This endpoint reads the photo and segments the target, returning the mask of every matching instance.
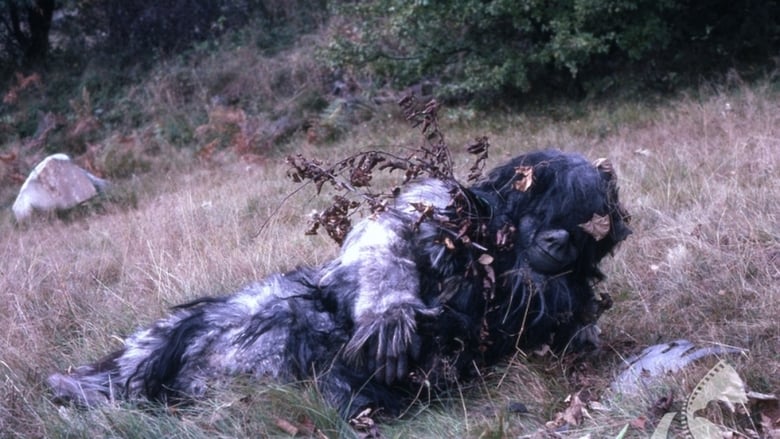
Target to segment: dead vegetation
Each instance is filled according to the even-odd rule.
[[[337,238],[349,226],[337,220],[348,219],[365,192],[391,194],[410,172],[477,175],[484,164],[532,149],[552,145],[597,157],[609,157],[621,179],[621,197],[633,215],[634,234],[604,268],[609,278],[597,288],[613,297],[614,306],[601,317],[605,350],[589,358],[553,358],[549,352],[523,352],[504,366],[485,371],[481,379],[454,389],[453,396],[430,406],[412,406],[403,419],[377,427],[384,437],[648,437],[666,412],[677,411],[714,362],[705,361],[626,398],[609,389],[620,360],[648,345],[680,338],[746,348],[749,354],[727,358],[752,392],[778,395],[780,362],[777,358],[780,264],[780,107],[776,82],[745,84],[735,81],[652,107],[637,101],[589,108],[565,117],[512,113],[462,117],[464,109],[438,109],[452,154],[436,151],[437,136],[424,145],[429,153],[413,156],[407,147],[420,138],[402,122],[381,120],[361,126],[326,148],[316,149],[304,142],[288,164],[276,154],[259,161],[194,164],[147,177],[150,182],[132,185],[136,208],[114,209],[69,222],[54,220],[26,229],[12,228],[7,210],[0,214],[1,321],[5,331],[0,342],[0,430],[10,437],[119,436],[163,437],[346,436],[356,433],[321,402],[314,383],[284,387],[240,381],[215,390],[212,397],[191,407],[142,407],[130,404],[90,411],[54,407],[41,383],[48,373],[93,359],[117,346],[118,338],[162,314],[166,307],[206,294],[227,292],[276,270],[325,261],[335,249],[328,238],[304,236],[308,212],[315,209]],[[712,403],[704,414],[733,437],[777,437],[779,412],[776,403],[766,399],[732,411],[722,404]],[[359,197],[336,203],[337,212],[327,213],[331,201],[302,190],[291,197],[289,175]],[[105,142],[119,152],[159,141],[153,130],[140,131]],[[351,157],[340,168],[303,157]],[[396,171],[389,178],[372,173],[389,162]],[[490,136],[490,160],[484,141],[473,139],[476,133]]]
[[[333,164],[327,164],[317,159],[309,159],[300,154],[287,156],[289,166],[288,175],[295,183],[305,182],[314,184],[316,192],[319,196],[326,185],[337,193],[333,197],[333,205],[311,215],[311,225],[306,234],[316,234],[321,226],[337,244],[341,244],[351,228],[351,216],[362,207],[367,207],[365,215],[374,215],[384,210],[389,200],[397,196],[403,185],[415,179],[423,177],[456,181],[453,166],[450,147],[446,142],[438,121],[439,104],[435,99],[423,104],[419,102],[413,93],[399,100],[405,120],[413,127],[420,129],[423,141],[415,146],[407,146],[405,155],[401,156],[385,151],[373,150],[356,153]],[[453,203],[458,205],[459,222],[445,224],[439,219],[434,219],[432,206],[421,204],[414,206],[420,214],[420,220],[438,220],[444,228],[451,231],[459,242],[466,245],[474,245],[481,240],[481,224],[472,224],[468,209],[468,202],[463,195],[453,194]],[[479,178],[488,156],[489,142],[483,135],[466,148],[468,153],[476,155],[475,161],[469,170],[468,181],[473,181]],[[403,174],[403,179],[399,184],[385,190],[377,190],[371,187],[375,171],[398,172]]]

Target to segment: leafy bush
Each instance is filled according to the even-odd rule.
[[[589,81],[628,67],[642,68],[644,81],[669,81],[676,70],[696,68],[710,69],[739,58],[768,61],[779,45],[778,2],[730,2],[723,0],[701,4],[679,0],[539,0],[509,1],[455,0],[431,1],[374,0],[357,4],[343,3],[338,11],[343,17],[334,23],[335,40],[329,47],[329,58],[337,67],[357,66],[366,68],[372,73],[404,86],[428,77],[441,80],[444,95],[489,98],[505,93],[523,92],[542,87],[574,87],[579,90]]]

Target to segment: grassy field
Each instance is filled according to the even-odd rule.
[[[716,359],[705,360],[634,395],[619,395],[608,388],[623,358],[653,344],[683,338],[705,345],[714,343],[745,348],[750,353],[729,358],[751,391],[780,394],[780,93],[776,80],[754,84],[731,83],[707,88],[660,103],[629,102],[557,106],[544,113],[483,114],[446,108],[440,121],[464,178],[471,159],[459,147],[478,135],[487,135],[492,143],[490,166],[522,152],[551,146],[593,157],[610,157],[617,170],[623,200],[632,215],[634,233],[604,266],[608,279],[597,287],[613,296],[616,305],[602,317],[604,350],[577,363],[571,359],[520,355],[495,369],[485,370],[481,381],[462,384],[459,394],[430,405],[416,404],[401,418],[379,425],[384,437],[617,437],[628,424],[624,437],[649,437],[662,413],[652,407],[671,390],[674,402],[668,410],[676,410]],[[304,236],[306,214],[326,202],[306,189],[285,200],[296,187],[285,175],[284,155],[276,152],[256,161],[227,160],[222,164],[203,165],[186,159],[168,169],[118,181],[121,196],[68,220],[50,218],[22,228],[13,226],[9,208],[0,214],[0,437],[145,437],[149,438],[286,437],[283,420],[299,426],[299,436],[348,437],[355,433],[320,400],[315,383],[281,386],[238,381],[218,388],[210,398],[187,407],[169,408],[128,403],[87,411],[53,405],[43,383],[47,374],[81,365],[121,346],[123,336],[165,313],[168,307],[203,295],[226,293],[272,272],[325,261],[338,250],[327,237]],[[398,117],[375,117],[332,144],[314,147],[299,135],[287,150],[332,160],[365,147],[396,152],[419,139]],[[722,406],[711,406],[707,416],[742,438],[759,429],[760,418],[729,414]],[[566,397],[577,394],[587,402],[587,413],[579,422],[555,433],[544,425],[571,406]],[[528,413],[512,413],[506,408],[515,401],[526,405]]]

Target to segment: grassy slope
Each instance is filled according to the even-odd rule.
[[[387,437],[515,437],[533,434],[567,406],[566,396],[582,389],[604,405],[565,437],[613,437],[630,421],[649,414],[648,408],[669,388],[675,389],[678,405],[713,362],[707,362],[628,399],[607,391],[618,359],[647,345],[683,337],[702,343],[716,342],[748,348],[750,355],[732,358],[749,387],[759,392],[780,392],[780,343],[778,281],[780,274],[780,98],[776,85],[733,85],[727,90],[711,90],[650,107],[641,103],[611,103],[550,110],[557,117],[524,114],[478,115],[454,109],[445,113],[442,122],[450,144],[457,147],[478,135],[487,134],[493,143],[491,166],[519,152],[551,145],[595,157],[610,156],[617,169],[625,203],[633,215],[634,234],[604,268],[610,278],[598,287],[615,298],[615,307],[602,318],[606,351],[576,368],[569,361],[549,358],[518,358],[453,392],[452,398],[429,408],[414,406],[404,419],[381,426]],[[336,251],[328,239],[303,236],[305,214],[319,205],[306,190],[289,199],[257,238],[253,238],[263,221],[294,187],[284,176],[283,158],[272,154],[261,162],[203,166],[187,163],[181,169],[143,175],[144,181],[122,180],[137,207],[129,208],[109,203],[104,210],[69,222],[54,219],[25,228],[12,228],[8,210],[0,213],[0,361],[0,435],[32,437],[40,436],[219,437],[280,436],[277,419],[310,421],[332,438],[350,432],[319,400],[315,388],[265,386],[240,382],[216,391],[212,398],[191,407],[167,410],[129,405],[85,412],[53,406],[41,383],[48,373],[88,362],[121,345],[121,336],[164,313],[166,307],[203,295],[227,292],[273,271],[324,261]],[[344,156],[362,146],[394,151],[418,139],[395,118],[376,118],[333,144],[316,148],[296,138],[289,149],[328,158]],[[524,402],[530,413],[521,415],[505,413],[508,402]],[[645,432],[632,427],[628,436],[645,437],[652,428],[652,419]],[[464,172],[470,161],[465,155],[455,155]],[[745,429],[724,416],[723,423]],[[166,100],[148,96],[157,104]]]

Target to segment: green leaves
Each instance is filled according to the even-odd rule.
[[[758,10],[734,11],[727,27],[707,9],[702,11],[682,0],[536,0],[508,1],[457,0],[425,1],[371,0],[339,9],[342,19],[351,25],[349,35],[330,47],[329,57],[336,63],[364,68],[366,72],[404,87],[430,78],[444,84],[438,95],[442,97],[488,98],[526,91],[536,87],[558,87],[579,83],[584,84],[633,66],[642,69],[649,63],[668,69],[693,68],[690,59],[696,58],[715,67],[718,62],[702,50],[702,29],[720,29],[722,40],[720,56],[727,54],[726,46],[738,51],[738,38],[729,38],[729,34],[745,33],[743,23],[766,14]],[[774,31],[766,26],[755,33],[769,38]],[[705,39],[708,43],[716,37],[707,33]],[[771,41],[757,37],[750,41]],[[674,66],[669,60],[683,63]]]

